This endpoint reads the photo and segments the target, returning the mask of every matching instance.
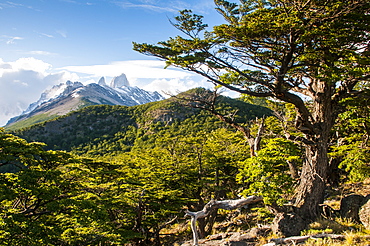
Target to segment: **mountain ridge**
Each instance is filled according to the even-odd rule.
[[[74,82],[68,81],[54,86],[50,89],[43,92],[38,101],[31,103],[25,111],[21,115],[11,118],[7,123],[5,128],[15,129],[27,126],[60,116],[87,106],[104,104],[113,105],[134,106],[164,99],[164,97],[157,92],[150,92],[130,85],[125,75],[121,74],[121,75],[113,78],[109,87],[105,82],[105,78],[103,77],[96,83],[92,83],[84,85],[80,82]],[[21,122],[27,123],[24,126]]]

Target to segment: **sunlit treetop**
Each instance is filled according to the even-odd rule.
[[[210,32],[206,31],[207,25],[202,22],[202,16],[193,14],[191,10],[183,10],[172,24],[186,35],[175,37],[155,45],[134,43],[134,49],[142,53],[158,57],[166,61],[168,65],[174,65],[200,74],[212,81],[243,93],[255,96],[273,96],[286,101],[294,100],[288,92],[294,90],[310,96],[318,91],[315,87],[316,80],[324,81],[333,86],[339,83],[338,94],[351,91],[356,83],[369,78],[369,51],[368,47],[369,33],[368,29],[369,17],[369,4],[367,0],[344,1],[302,1],[298,0],[276,1],[242,1],[238,4],[220,0],[216,0],[216,8],[225,19],[226,23],[215,27]]]

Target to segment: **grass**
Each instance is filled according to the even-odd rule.
[[[28,127],[35,124],[53,119],[59,116],[57,115],[39,114],[38,115],[32,116],[32,117],[15,123],[5,127],[6,130],[9,131],[14,131],[23,128]]]
[[[366,246],[370,245],[370,236],[367,230],[361,225],[355,222],[350,219],[338,217],[334,219],[319,219],[315,222],[311,223],[309,229],[302,232],[302,235],[312,235],[324,233],[331,234],[340,234],[345,236],[345,241],[330,239],[332,238],[314,239],[310,239],[306,241],[304,245],[311,246],[340,246],[338,245],[346,246],[350,246],[354,245],[361,246]]]
[[[357,223],[352,220],[351,219],[338,217],[339,218],[331,219],[319,219],[315,222],[311,223],[308,230],[302,232],[302,235],[310,235],[320,233],[328,233],[339,234],[347,232],[366,232],[365,228],[361,224]]]
[[[309,246],[368,246],[370,243],[370,237],[356,233],[347,233],[349,234],[345,234],[345,240],[343,241],[334,240],[329,238],[319,239],[315,240],[315,239],[308,239],[304,245]]]

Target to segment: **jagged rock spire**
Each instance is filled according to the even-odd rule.
[[[102,86],[106,86],[105,78],[103,77],[101,77],[98,82],[98,85]]]
[[[120,76],[117,76],[113,78],[110,84],[110,87],[115,88],[117,88],[125,86],[127,87],[130,86],[130,85],[125,74],[122,73]]]

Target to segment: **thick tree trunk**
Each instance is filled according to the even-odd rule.
[[[307,141],[305,144],[305,158],[300,177],[300,183],[298,187],[295,199],[295,205],[298,209],[298,213],[304,220],[311,221],[317,218],[320,214],[319,209],[319,205],[323,203],[327,177],[329,168],[328,148],[330,132],[333,126],[335,119],[335,111],[331,99],[332,91],[335,89],[326,84],[317,80],[313,87],[316,92],[311,109],[311,116],[306,117],[310,119],[312,127],[308,132],[302,131],[306,136]]]
[[[297,190],[296,196],[295,205],[298,209],[298,213],[304,220],[311,221],[319,216],[319,204],[322,204],[324,200],[324,195],[326,184],[325,182],[327,174],[328,166],[327,147],[327,143],[323,142],[324,143],[318,143],[317,146],[306,146],[306,158],[302,170],[300,177],[300,183]]]

